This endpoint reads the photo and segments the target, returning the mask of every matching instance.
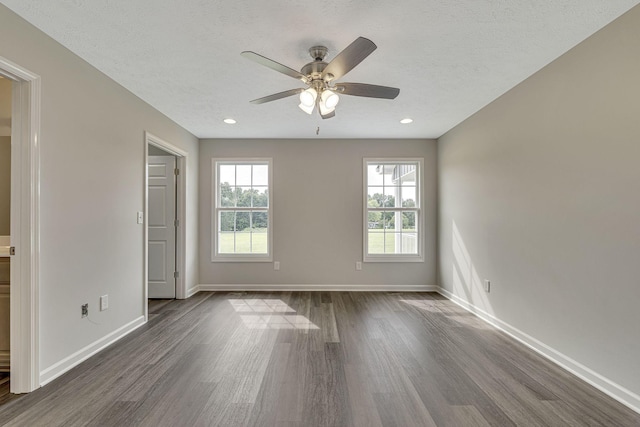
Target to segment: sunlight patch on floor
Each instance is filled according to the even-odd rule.
[[[242,315],[240,316],[245,326],[251,329],[286,329],[307,330],[318,329],[320,328],[304,316],[298,315]]]
[[[237,313],[241,313],[240,317],[244,325],[250,329],[274,329],[279,330],[283,329],[302,330],[304,331],[321,329],[306,317],[295,313],[296,311],[280,299],[229,299],[228,301]]]
[[[230,299],[228,300],[236,312],[268,313],[295,313],[294,309],[290,307],[280,299]]]

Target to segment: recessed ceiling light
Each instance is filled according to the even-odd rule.
[[[405,118],[400,121],[401,124],[408,124],[413,122],[414,121],[410,118]]]
[[[235,124],[237,123],[236,120],[235,120],[231,118],[227,118],[223,120],[225,122],[223,123],[230,124]]]

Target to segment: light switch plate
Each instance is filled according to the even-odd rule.
[[[100,311],[104,311],[108,309],[108,295],[104,295],[100,297]]]
[[[139,224],[143,224],[144,219],[143,212],[139,211],[138,213],[137,211],[137,223]]]

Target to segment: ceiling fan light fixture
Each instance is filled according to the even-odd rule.
[[[339,101],[339,96],[334,92],[330,90],[324,90],[321,95],[321,100],[320,104],[324,106],[329,112],[334,110]]]
[[[323,116],[327,115],[331,113],[335,110],[335,107],[330,109],[326,107],[326,105],[322,102],[320,102],[319,105],[318,104],[320,114]]]
[[[300,93],[300,103],[304,106],[313,108],[315,104],[317,96],[317,91],[313,88],[309,88]]]
[[[302,103],[300,103],[299,106],[299,108],[303,111],[308,114],[312,114],[313,110],[314,110],[314,106],[309,107],[305,105]]]
[[[312,114],[314,107],[316,103],[317,95],[317,91],[313,88],[309,88],[301,92],[299,97],[300,101],[299,108],[303,110],[306,114]]]

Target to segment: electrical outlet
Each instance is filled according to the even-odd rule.
[[[104,295],[100,297],[100,311],[104,311],[108,309],[108,295]]]
[[[279,269],[280,271],[280,263],[279,261],[275,261],[274,264],[274,270],[278,271]]]
[[[485,292],[489,293],[490,291],[490,282],[489,280],[485,280],[484,283],[484,288]]]
[[[357,271],[361,271],[362,269],[362,262],[358,261],[357,260],[355,264],[355,268]]]
[[[86,303],[81,305],[81,318],[87,317],[88,315],[88,303]]]

